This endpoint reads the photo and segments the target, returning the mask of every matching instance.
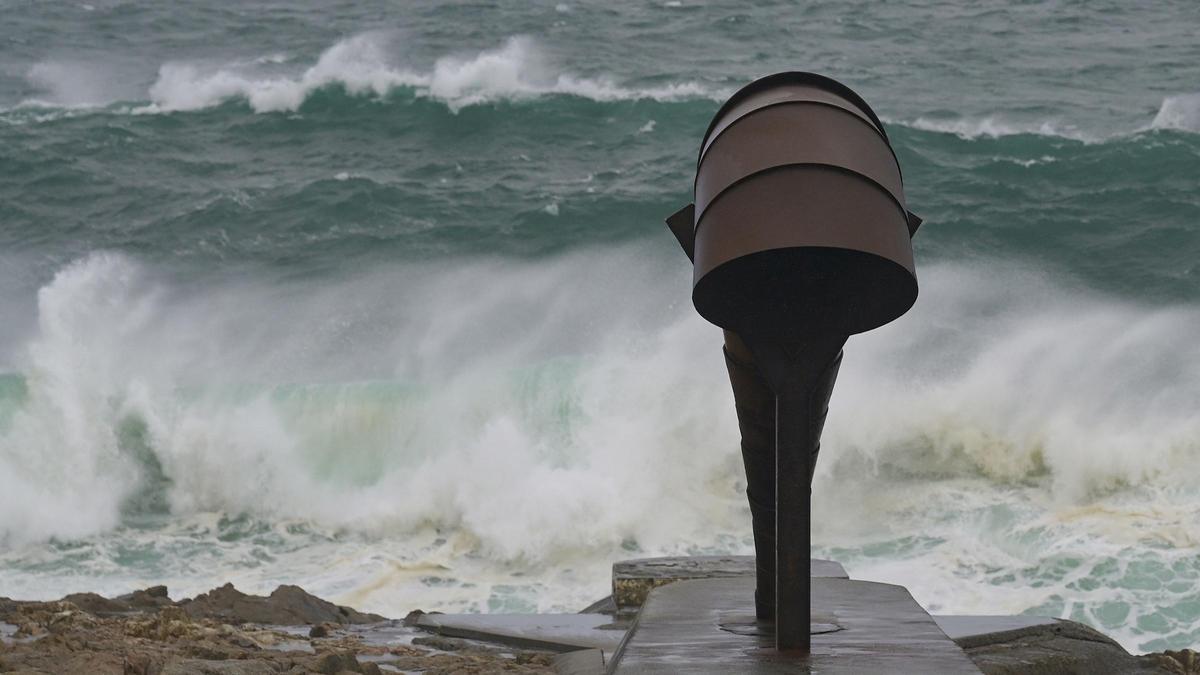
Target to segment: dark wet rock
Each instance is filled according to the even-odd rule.
[[[313,625],[309,632],[309,638],[324,638],[329,637],[334,624],[327,623]]]
[[[409,612],[402,620],[402,624],[409,627],[416,626],[423,615],[427,614],[423,610],[417,609]]]
[[[167,586],[156,586],[142,590],[137,590],[131,593],[113,598],[106,598],[95,593],[78,593],[65,596],[62,601],[72,603],[82,610],[98,616],[112,616],[156,609],[174,604],[167,594]]]
[[[344,672],[361,673],[362,669],[354,654],[349,652],[330,652],[322,655],[318,657],[315,665],[318,672],[324,675],[337,675]]]
[[[133,608],[137,609],[156,608],[174,604],[169,596],[167,587],[160,585],[141,590],[137,590],[127,595],[119,596],[116,600],[123,602]]]
[[[195,659],[189,659],[172,662],[161,671],[161,675],[275,675],[280,672],[276,664],[268,661],[211,661]]]
[[[1125,651],[1117,642],[1088,626],[1072,621],[1061,620],[1051,624],[976,636],[956,642],[986,675],[1126,675],[1200,672],[1168,669],[1165,665],[1175,660],[1168,657],[1164,659],[1160,655],[1134,656]]]
[[[3,619],[16,610],[20,603],[5,597],[0,597],[0,619]]]
[[[228,584],[190,600],[181,601],[179,605],[191,618],[209,618],[233,624],[253,623],[281,625],[310,625],[323,623],[350,624],[376,623],[386,619],[378,615],[362,613],[350,608],[336,605],[312,595],[297,586],[281,585],[267,597],[249,595],[237,590],[232,584]]]
[[[131,612],[132,608],[127,604],[116,599],[108,599],[94,593],[76,593],[63,597],[61,602],[70,602],[82,610],[98,616],[110,615]]]
[[[1148,655],[1144,658],[1149,659],[1165,671],[1177,675],[1200,675],[1200,654],[1190,649],[1174,651],[1170,650]]]

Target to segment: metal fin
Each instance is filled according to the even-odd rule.
[[[910,238],[914,236],[920,226],[923,222],[923,219],[910,211],[907,212],[907,224],[910,235]]]
[[[695,204],[688,204],[667,218],[665,221],[690,260],[694,260],[694,253],[695,231],[694,226]]]

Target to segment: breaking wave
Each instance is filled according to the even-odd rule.
[[[658,277],[630,249],[568,256],[543,265],[476,262],[442,274],[419,266],[300,289],[231,285],[189,295],[122,255],[98,252],[64,269],[38,295],[37,335],[20,349],[20,386],[0,418],[0,532],[19,540],[85,534],[113,527],[146,489],[161,489],[163,506],[179,514],[210,511],[305,519],[334,528],[402,530],[430,522],[471,531],[482,551],[502,559],[551,556],[556,551],[636,540],[653,549],[690,531],[695,542],[738,531],[739,508],[735,428],[715,334],[672,297],[685,280]],[[1190,307],[1151,310],[1057,292],[1047,282],[1016,278],[1004,289],[993,288],[971,271],[938,265],[924,274],[926,294],[911,317],[852,342],[830,419],[822,472],[835,482],[864,469],[885,476],[983,476],[999,485],[1037,482],[1057,498],[1077,504],[1126,486],[1156,484],[1196,473],[1200,427],[1192,412],[1200,401],[1200,349],[1190,337],[1200,330],[1200,311]],[[586,329],[597,322],[610,323],[603,338]]]
[[[1168,129],[1200,133],[1200,93],[1174,96],[1165,99],[1151,124],[1151,128],[1158,129]]]
[[[195,110],[214,106],[231,99],[244,99],[256,112],[295,111],[315,91],[336,85],[353,95],[384,96],[397,88],[411,88],[420,95],[441,101],[456,111],[466,106],[504,100],[517,101],[553,94],[570,95],[600,101],[645,99],[672,100],[713,96],[704,86],[691,82],[648,88],[623,87],[609,78],[587,78],[557,71],[546,61],[531,38],[520,36],[508,38],[502,46],[470,56],[448,56],[438,59],[430,71],[417,71],[392,63],[386,36],[370,33],[340,41],[321,54],[316,63],[296,76],[257,75],[254,70],[236,66],[213,68],[187,63],[164,63],[148,93],[152,104],[142,111],[168,111]]]
[[[613,297],[632,298],[647,276],[606,274],[613,258],[571,256],[542,267],[478,262],[438,276],[432,267],[412,266],[303,290],[233,285],[194,295],[173,286],[125,255],[97,252],[63,269],[38,295],[36,335],[15,356],[22,382],[3,403],[0,432],[0,542],[80,536],[113,528],[138,505],[158,504],[177,515],[216,511],[370,532],[411,531],[430,524],[469,532],[479,553],[498,559],[541,559],[564,550],[619,547],[626,539],[666,545],[685,527],[700,536],[715,522],[729,532],[728,505],[711,500],[711,489],[735,496],[734,431],[705,412],[729,404],[719,368],[696,374],[690,364],[718,352],[717,336],[696,329],[699,319],[678,315],[647,336],[625,324],[654,316],[652,300],[615,307]],[[589,338],[592,321],[608,321],[612,332]],[[646,520],[649,511],[663,513],[664,520]],[[664,389],[692,393],[664,398]]]

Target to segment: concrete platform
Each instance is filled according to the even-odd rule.
[[[692,556],[638,559],[618,562],[613,565],[613,598],[618,610],[636,609],[641,606],[652,589],[679,580],[694,579],[742,577],[755,575],[755,556]],[[838,562],[812,559],[812,577],[849,578],[845,570]]]
[[[801,672],[856,675],[867,673],[911,674],[915,675],[971,673],[982,672],[913,599],[904,587],[838,578],[812,579],[814,632],[810,657],[787,656],[774,650],[772,630],[754,621],[753,577],[724,578],[680,581],[652,590],[635,623],[609,667],[613,674],[735,673],[750,675]]]
[[[613,654],[624,637],[626,626],[612,624],[612,617],[601,614],[424,614],[415,622],[417,627],[441,635],[503,644],[519,648],[566,652],[588,649],[599,649],[606,655]]]

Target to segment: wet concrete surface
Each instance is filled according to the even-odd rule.
[[[923,675],[982,672],[901,586],[834,578],[813,578],[813,623],[819,625],[812,637],[812,654],[804,657],[775,651],[772,632],[766,625],[754,630],[728,630],[731,625],[753,625],[753,577],[726,578],[680,581],[652,590],[629,636],[616,655],[614,674],[737,673],[748,675],[804,672],[830,674],[886,673]]]

